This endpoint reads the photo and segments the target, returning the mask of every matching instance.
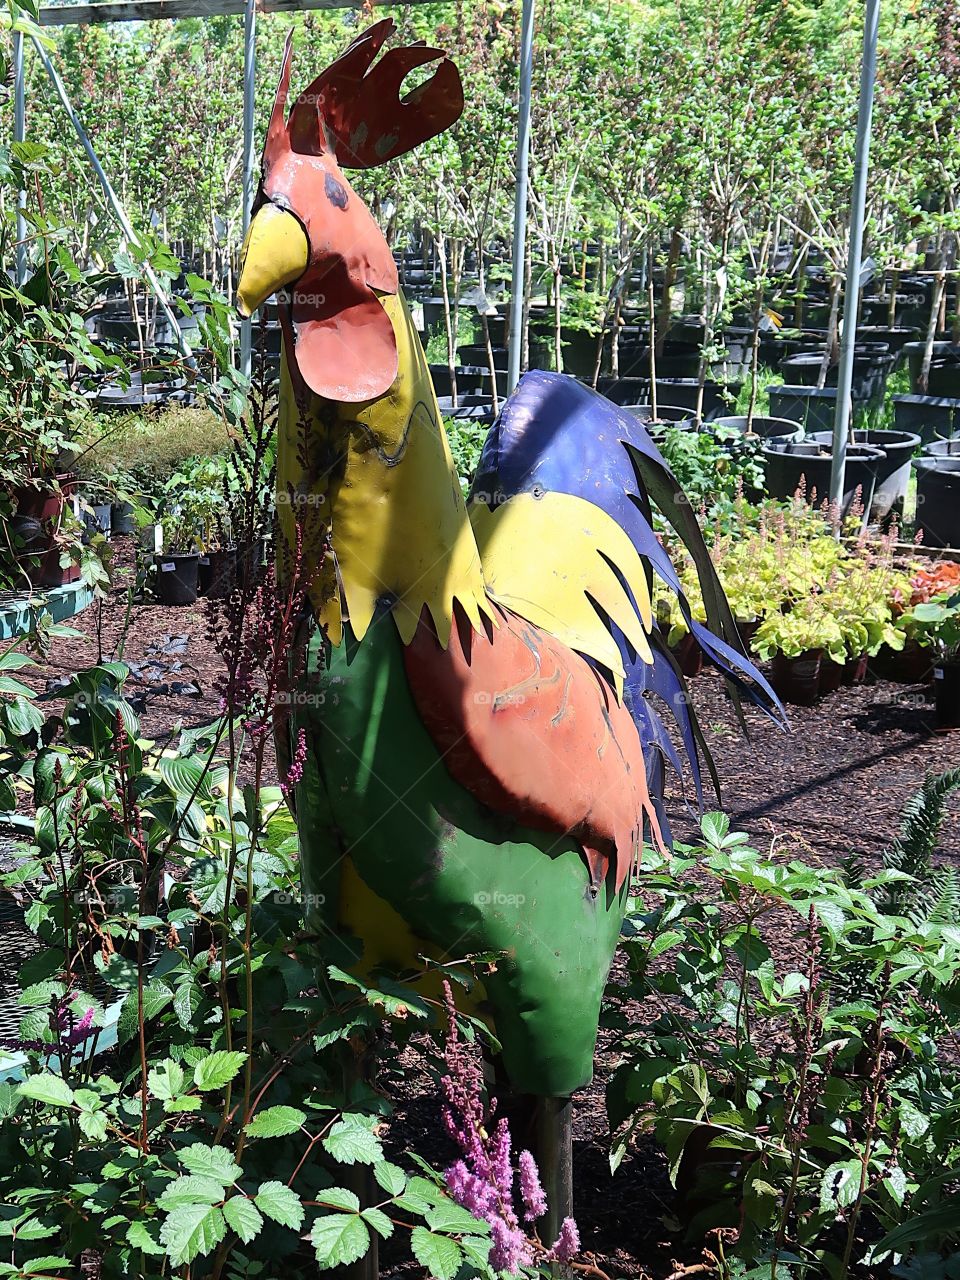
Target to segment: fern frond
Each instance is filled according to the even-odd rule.
[[[937,775],[927,775],[920,789],[907,803],[903,809],[899,834],[882,855],[884,868],[905,873],[914,881],[890,886],[895,908],[899,905],[903,910],[917,909],[932,878],[939,874],[932,866],[932,859],[943,822],[949,797],[960,785],[960,768]]]

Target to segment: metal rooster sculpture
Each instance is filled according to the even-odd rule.
[[[362,941],[363,965],[409,968],[423,952],[446,961],[496,952],[480,993],[481,1006],[501,1042],[505,1072],[517,1092],[564,1099],[591,1079],[601,996],[621,926],[631,873],[645,840],[668,838],[661,802],[665,762],[682,774],[681,760],[662,719],[664,707],[673,720],[700,800],[702,739],[683,682],[651,615],[650,588],[654,571],[672,588],[704,653],[740,691],[773,710],[777,700],[745,657],[694,517],[642,424],[571,378],[544,372],[527,373],[489,433],[470,500],[463,500],[424,356],[385,238],[341,170],[380,165],[451,125],[463,109],[460,75],[440,51],[418,44],[376,57],[394,24],[388,19],[368,29],[285,111],[292,59],[289,38],[266,140],[258,202],[245,249],[238,294],[241,311],[249,315],[278,290],[283,330],[278,493],[284,539],[305,549],[312,607],[288,732],[307,747],[294,798],[301,843],[303,885],[314,924]],[[693,620],[671,562],[652,529],[651,498],[674,524],[698,564],[710,629]],[[439,59],[434,73],[404,98],[400,88],[408,71]]]

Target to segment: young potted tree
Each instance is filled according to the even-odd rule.
[[[194,605],[198,596],[198,580],[201,544],[194,515],[188,508],[183,506],[166,514],[160,520],[163,550],[153,556],[156,570],[155,591],[160,603],[173,606]]]

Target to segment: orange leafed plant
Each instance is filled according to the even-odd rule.
[[[921,569],[911,580],[913,591],[910,602],[911,606],[928,601],[935,597],[960,588],[960,563],[949,561],[940,561],[929,568]]]

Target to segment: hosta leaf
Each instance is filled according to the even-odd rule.
[[[60,1077],[49,1072],[44,1072],[27,1078],[18,1085],[18,1092],[22,1097],[53,1106],[70,1106],[74,1099],[73,1089]]]
[[[207,1256],[226,1235],[226,1226],[223,1214],[219,1208],[197,1204],[186,1204],[175,1208],[165,1221],[161,1229],[160,1238],[172,1263],[177,1266],[190,1262],[199,1255]]]
[[[310,1238],[315,1250],[317,1262],[321,1269],[330,1269],[355,1262],[365,1255],[370,1245],[369,1229],[359,1217],[353,1214],[331,1214],[316,1219],[312,1228]]]
[[[209,1054],[196,1065],[194,1071],[194,1081],[199,1090],[206,1091],[221,1088],[231,1081],[238,1073],[246,1060],[246,1054],[242,1052],[220,1050]]]
[[[223,1205],[223,1212],[226,1222],[245,1244],[254,1239],[263,1227],[263,1217],[251,1199],[243,1196],[234,1196]]]
[[[278,1105],[257,1113],[245,1127],[247,1134],[251,1137],[276,1137],[285,1136],[298,1131],[307,1119],[306,1113],[293,1107]]]
[[[303,1207],[297,1194],[284,1184],[278,1181],[268,1181],[261,1184],[254,1199],[256,1205],[265,1215],[281,1225],[297,1230],[301,1227],[304,1215]]]
[[[383,1152],[380,1142],[365,1122],[359,1116],[347,1115],[334,1125],[322,1144],[329,1154],[338,1162],[349,1165],[359,1164],[375,1164],[383,1159]]]
[[[445,1236],[436,1234],[419,1225],[414,1228],[411,1237],[412,1250],[417,1260],[434,1280],[453,1280],[463,1261],[463,1253],[457,1242]]]
[[[242,1174],[242,1169],[234,1160],[230,1152],[223,1146],[208,1146],[202,1143],[194,1143],[178,1151],[177,1157],[181,1164],[193,1174],[206,1176],[226,1185],[233,1184]]]

